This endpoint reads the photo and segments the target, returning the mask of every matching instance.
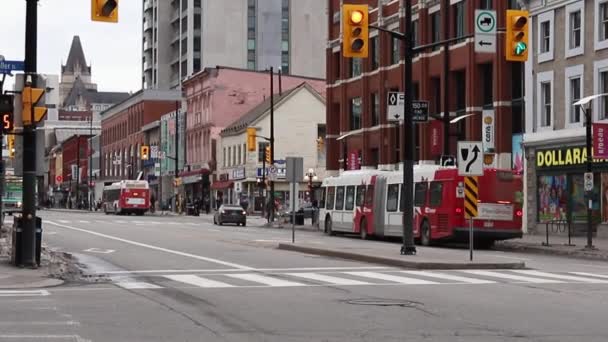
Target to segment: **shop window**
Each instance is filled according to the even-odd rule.
[[[571,192],[569,197],[571,202],[571,216],[572,222],[587,222],[587,210],[588,206],[587,199],[584,188],[584,178],[583,174],[575,174],[570,177],[571,185]],[[594,187],[591,195],[592,201],[592,222],[598,222],[600,218],[599,216],[600,212],[600,202],[605,200],[605,193],[600,200],[600,186],[599,181],[601,177],[597,173],[594,177]],[[568,216],[564,216],[564,218]]]
[[[540,223],[558,219],[567,219],[568,184],[567,175],[547,175],[547,176],[538,176],[538,220]],[[579,201],[575,198],[582,188],[573,187],[573,204]],[[582,196],[584,196],[584,191],[582,191]],[[585,208],[583,198],[583,207]]]

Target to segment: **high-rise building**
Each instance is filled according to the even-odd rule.
[[[182,80],[206,67],[224,66],[257,70],[264,70],[271,66],[282,69],[283,73],[304,76],[325,78],[325,54],[327,30],[327,2],[318,0],[233,0],[229,1],[209,0],[144,0],[143,5],[143,88],[174,88],[181,85]]]

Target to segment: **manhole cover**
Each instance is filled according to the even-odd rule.
[[[349,304],[356,305],[384,306],[412,307],[422,306],[422,303],[418,302],[405,300],[385,299],[354,299],[344,301]]]

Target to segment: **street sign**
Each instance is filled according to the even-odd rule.
[[[404,108],[404,104],[405,100],[404,93],[396,92],[389,92],[387,99],[388,106],[387,115],[387,121],[398,121],[402,119],[403,110]]]
[[[478,216],[478,194],[479,190],[478,185],[478,180],[476,176],[470,177],[465,177],[465,199],[464,204],[465,218],[470,219]]]
[[[0,60],[0,74],[6,74],[11,75],[12,70],[13,71],[23,71],[24,69],[24,62],[22,61],[18,61]]]
[[[458,161],[458,170],[460,176],[483,176],[483,165],[482,142],[474,141],[462,141],[458,143],[457,153]]]
[[[150,149],[151,149],[150,154],[150,158],[153,159],[157,159],[158,157],[158,152],[159,150],[157,145],[152,145]]]
[[[496,29],[497,25],[496,16],[496,11],[486,10],[475,10],[475,52],[484,53],[496,53]]]
[[[412,109],[413,121],[416,122],[428,122],[429,118],[428,111],[429,106],[429,102],[427,101],[421,101],[415,100],[412,104]]]
[[[594,176],[592,172],[588,172],[584,173],[584,190],[587,191],[592,191],[594,186]]]
[[[267,175],[270,180],[276,180],[278,172],[277,168],[273,165],[270,165],[268,168],[268,175]]]

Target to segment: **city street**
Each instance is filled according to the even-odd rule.
[[[213,226],[210,216],[193,217],[157,216],[107,216],[100,214],[53,212],[43,211],[44,240],[51,248],[75,254],[86,268],[86,273],[108,279],[97,283],[69,283],[26,296],[0,296],[2,311],[0,340],[131,341],[560,341],[604,341],[608,338],[603,313],[608,300],[608,267],[605,263],[543,256],[484,251],[477,254],[492,253],[514,259],[525,259],[528,270],[448,270],[411,271],[277,250],[272,247],[277,243],[290,241],[292,231],[254,227]],[[349,237],[330,238],[316,232],[296,231],[296,241],[320,241],[327,244]]]

